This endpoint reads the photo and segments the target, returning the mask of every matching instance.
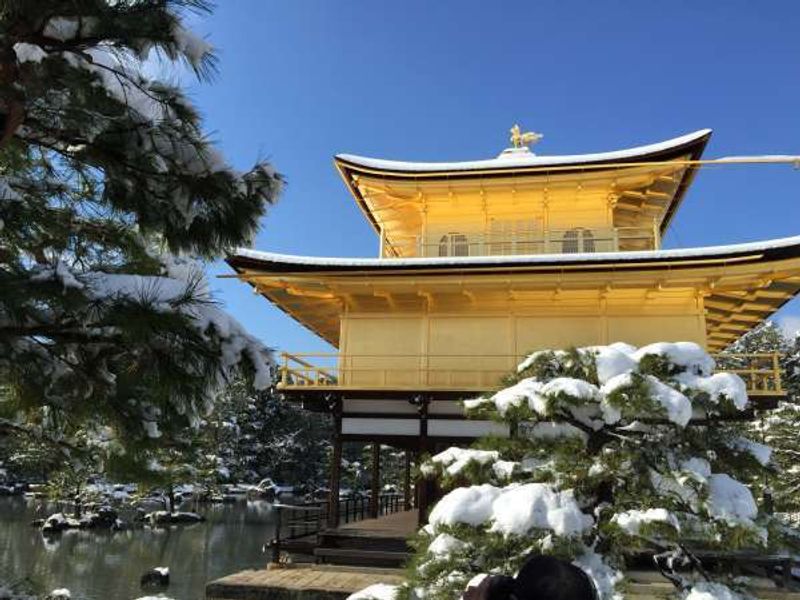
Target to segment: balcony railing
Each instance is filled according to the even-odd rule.
[[[488,355],[484,356],[466,355],[344,355],[333,353],[311,353],[295,354],[283,353],[278,388],[288,390],[306,389],[393,390],[460,390],[481,392],[499,388],[504,377],[511,373],[522,359],[518,356]],[[714,356],[718,372],[730,372],[739,375],[744,381],[750,396],[783,396],[785,392],[782,386],[779,353],[736,354],[722,353]]]
[[[714,356],[717,372],[728,372],[738,374],[745,382],[748,392],[751,396],[764,395],[779,396],[785,395],[785,391],[782,385],[782,376],[780,363],[781,353],[719,353]]]
[[[624,250],[657,250],[660,246],[660,234],[657,226],[649,227],[622,227],[602,229],[576,228],[521,232],[511,234],[459,232],[455,231],[435,236],[411,236],[397,237],[382,242],[381,257],[489,256],[533,254],[558,254],[608,252]]]

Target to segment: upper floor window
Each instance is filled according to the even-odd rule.
[[[439,256],[469,256],[469,247],[467,235],[455,232],[451,232],[442,236],[439,242]]]
[[[594,236],[590,230],[582,228],[576,228],[568,231],[564,234],[562,242],[562,253],[578,253],[583,252],[590,253],[595,252],[595,245]]]

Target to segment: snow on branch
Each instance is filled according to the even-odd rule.
[[[695,554],[702,551],[775,552],[798,545],[778,520],[760,510],[750,485],[771,461],[770,448],[741,436],[741,425],[725,419],[747,408],[747,394],[743,381],[733,373],[714,374],[715,362],[699,345],[688,342],[652,344],[638,349],[626,344],[537,352],[525,358],[500,392],[464,402],[468,416],[504,421],[510,433],[509,438],[487,437],[467,449],[452,447],[427,459],[419,469],[424,478],[435,478],[447,492],[430,513],[429,522],[420,533],[410,586],[419,596],[439,600],[455,597],[472,579],[483,573],[513,574],[531,552],[567,558],[586,572],[603,600],[621,599],[627,558],[645,555],[673,556],[661,572],[677,587],[677,596],[694,600],[743,598],[743,581],[703,569]],[[684,560],[695,569],[675,570]]]

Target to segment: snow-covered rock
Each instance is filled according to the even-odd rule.
[[[204,517],[196,513],[190,512],[183,512],[179,511],[175,512],[163,511],[155,511],[144,515],[143,519],[152,526],[153,525],[191,524],[205,521]]]
[[[140,578],[140,584],[142,588],[153,587],[167,587],[170,582],[170,575],[168,567],[156,567],[144,573]]]

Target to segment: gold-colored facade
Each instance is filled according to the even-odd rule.
[[[334,356],[320,357],[299,354],[286,358],[283,387],[323,387],[351,390],[490,390],[526,354],[537,349],[606,344],[621,341],[639,346],[658,341],[693,341],[717,352],[762,321],[800,290],[800,241],[661,252],[661,238],[696,173],[710,132],[702,131],[664,143],[621,152],[569,157],[537,157],[521,146],[509,149],[496,159],[466,163],[402,163],[338,155],[334,164],[378,236],[378,259],[312,259],[243,251],[228,260],[240,278],[339,350]]]

